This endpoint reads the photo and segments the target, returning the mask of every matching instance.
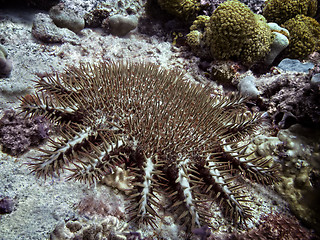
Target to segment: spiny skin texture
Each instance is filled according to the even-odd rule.
[[[71,171],[69,178],[91,183],[95,183],[107,175],[112,173],[115,166],[123,165],[130,170],[133,177],[133,187],[129,195],[129,205],[127,211],[130,220],[155,225],[160,205],[157,195],[162,194],[173,203],[170,208],[180,223],[192,228],[210,224],[210,202],[218,200],[222,209],[236,222],[241,222],[251,217],[250,210],[245,204],[247,195],[242,192],[244,186],[239,184],[236,178],[247,178],[263,183],[270,183],[274,181],[274,169],[265,158],[254,158],[251,153],[246,153],[247,145],[239,145],[239,141],[253,133],[260,122],[259,115],[247,111],[242,98],[232,95],[228,97],[211,96],[210,89],[185,80],[180,72],[164,70],[153,64],[125,63],[100,63],[95,65],[82,65],[78,68],[70,67],[65,73],[44,77],[37,81],[38,94],[24,97],[21,106],[22,111],[32,115],[45,115],[60,127],[60,136],[56,139],[50,139],[48,148],[39,150],[44,153],[33,159],[29,166],[36,175],[47,177],[58,174],[65,169]]]

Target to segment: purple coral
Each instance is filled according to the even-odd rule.
[[[26,151],[30,147],[39,145],[43,141],[48,138],[49,128],[50,130],[50,124],[45,118],[41,116],[34,118],[25,118],[21,115],[19,115],[13,110],[8,110],[4,112],[4,116],[0,120],[0,143],[2,146],[2,151],[12,155],[18,155]]]

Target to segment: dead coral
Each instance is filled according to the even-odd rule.
[[[113,216],[109,216],[102,219],[88,220],[83,218],[72,220],[66,221],[68,222],[58,224],[50,235],[50,240],[63,240],[90,239],[101,240],[105,239],[124,240],[126,239],[125,235],[125,231],[127,227],[127,224],[119,221],[119,219]]]
[[[94,196],[92,195],[88,195],[81,200],[77,206],[80,215],[93,216],[102,216],[100,217],[109,216],[114,216],[119,218],[122,219],[124,218],[124,210],[122,205],[121,207],[121,199],[119,199],[119,197],[107,195],[105,194],[98,194]],[[123,206],[123,201],[122,204]]]
[[[315,127],[319,126],[320,120],[320,90],[318,86],[314,86],[311,82],[311,78],[310,74],[294,73],[282,73],[277,75],[264,77],[257,80],[258,88],[262,93],[261,95],[263,103],[268,109],[268,111],[272,116],[281,113],[292,114],[300,124],[310,127]]]
[[[239,233],[237,232],[229,234],[226,236],[222,236],[212,235],[207,239],[224,240],[246,240],[250,239],[269,240],[296,240],[305,239],[303,240],[319,239],[313,232],[309,230],[302,226],[298,220],[294,216],[290,216],[283,214],[279,213],[275,213],[264,216],[261,220],[259,227],[251,230],[247,232]]]
[[[12,155],[18,155],[24,152],[30,147],[38,146],[41,143],[48,138],[48,135],[50,127],[50,123],[43,117],[39,116],[32,118],[25,119],[22,115],[18,115],[14,110],[8,110],[4,112],[4,116],[0,120],[0,143],[2,146],[2,151]]]

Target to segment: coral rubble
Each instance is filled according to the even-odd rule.
[[[3,116],[0,120],[0,143],[2,147],[2,151],[13,155],[17,155],[21,154],[30,148],[38,145],[46,139],[48,138],[50,126],[49,122],[43,117],[39,116],[33,119],[25,119],[20,115],[18,115],[15,111],[11,110],[5,111]]]

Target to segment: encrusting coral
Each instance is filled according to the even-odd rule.
[[[264,7],[263,12],[264,17],[269,21],[267,22],[275,22],[279,24],[281,24],[292,18],[293,18],[297,15],[302,14],[306,16],[313,17],[316,15],[317,9],[318,0],[267,0]]]
[[[70,174],[68,178],[94,184],[113,172],[116,167],[123,165],[133,176],[127,211],[128,220],[155,226],[161,204],[158,199],[159,193],[172,202],[170,209],[175,216],[177,222],[190,228],[196,228],[211,224],[210,202],[217,201],[224,212],[236,223],[244,223],[247,219],[252,217],[250,207],[245,203],[249,201],[244,190],[245,185],[238,181],[243,178],[267,184],[276,180],[276,166],[268,159],[256,156],[254,152],[248,150],[246,138],[255,132],[260,123],[260,114],[249,112],[244,103],[244,99],[234,94],[227,96],[211,96],[211,89],[185,80],[181,72],[165,70],[154,64],[148,63],[106,63],[92,64],[81,64],[78,68],[70,66],[64,74],[49,75],[39,79],[36,86],[39,91],[31,98],[22,98],[21,111],[33,116],[45,115],[61,128],[57,137],[50,139],[47,147],[38,150],[43,153],[29,162],[29,167],[36,176],[50,177],[67,169]]]

